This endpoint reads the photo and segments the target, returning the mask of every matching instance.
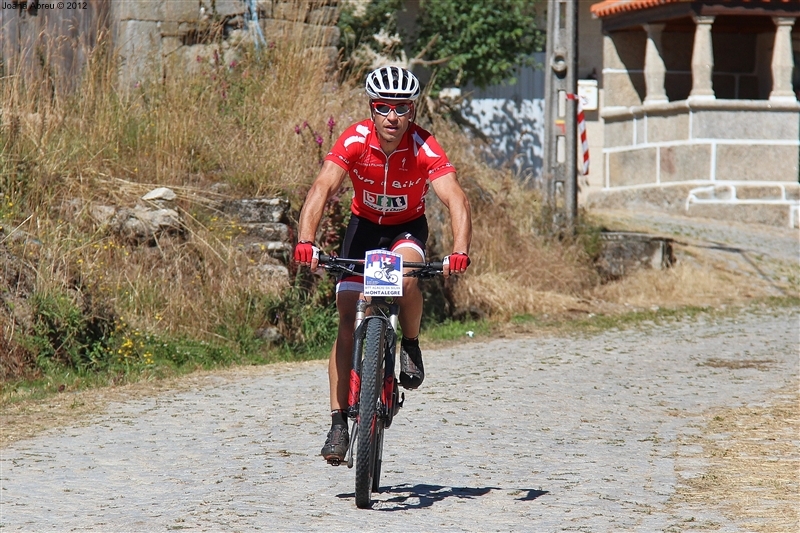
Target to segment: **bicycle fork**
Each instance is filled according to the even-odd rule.
[[[380,417],[384,422],[384,428],[391,426],[392,419],[404,402],[404,393],[399,393],[399,385],[395,377],[395,369],[398,321],[398,304],[393,303],[389,305],[389,318],[374,316],[374,320],[388,320],[387,334],[385,339],[384,354],[385,364],[383,385],[381,395]],[[350,435],[350,442],[345,459],[349,468],[353,467],[353,454],[357,438],[359,402],[361,387],[361,370],[362,354],[365,330],[366,309],[371,306],[363,299],[359,299],[357,303],[355,324],[352,366],[350,376],[348,404],[348,417],[353,419]]]

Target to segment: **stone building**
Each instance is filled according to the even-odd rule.
[[[196,66],[198,57],[208,59],[221,54],[225,60],[233,55],[238,44],[247,39],[257,39],[263,47],[291,38],[299,38],[305,47],[319,53],[335,69],[338,56],[339,30],[336,24],[339,14],[339,0],[91,0],[77,3],[67,3],[61,8],[45,8],[31,0],[2,2],[0,9],[0,74],[12,74],[35,80],[49,75],[57,93],[69,93],[78,86],[87,59],[102,38],[110,43],[118,58],[120,87],[124,88],[167,77],[172,69]]]
[[[800,76],[794,65],[800,56],[800,25],[794,25],[800,13],[800,0],[608,0],[592,5],[591,12],[603,25],[603,103],[600,116],[604,124],[603,183],[588,196],[588,205],[623,206],[635,203],[675,210],[691,215],[726,218],[779,225],[797,226],[800,218]]]

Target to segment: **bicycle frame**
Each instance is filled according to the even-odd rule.
[[[358,300],[356,314],[354,337],[352,366],[350,380],[348,407],[348,416],[352,419],[357,418],[361,381],[361,357],[367,321],[372,320],[380,320],[386,323],[386,334],[383,355],[385,370],[383,393],[381,399],[381,418],[384,422],[385,429],[390,426],[397,408],[401,407],[405,396],[397,402],[393,389],[397,389],[394,383],[397,340],[397,332],[399,317],[399,304],[391,298],[379,297],[373,297],[370,302],[363,298]],[[369,310],[374,313],[368,315]]]
[[[350,433],[350,443],[345,459],[349,468],[354,467],[354,453],[358,444],[355,499],[358,507],[365,508],[371,506],[371,492],[378,492],[382,460],[384,429],[390,426],[394,416],[405,401],[404,394],[399,392],[399,383],[395,375],[397,336],[400,306],[395,297],[375,296],[368,299],[362,294],[357,301],[353,343],[352,364],[349,387],[347,416],[354,421]],[[319,264],[328,270],[351,275],[364,275],[354,271],[355,265],[363,265],[365,261],[319,255]],[[442,273],[443,263],[404,263],[404,267],[411,269],[402,274],[407,277],[432,277]],[[362,375],[362,363],[366,366],[367,377]],[[362,383],[362,378],[368,380]]]

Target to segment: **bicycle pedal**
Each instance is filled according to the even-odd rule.
[[[341,464],[341,460],[337,458],[332,458],[327,460],[327,463],[332,466],[338,466]]]

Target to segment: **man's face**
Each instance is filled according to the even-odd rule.
[[[398,101],[390,101],[374,100],[370,102],[372,118],[376,126],[376,130],[381,139],[390,144],[393,144],[400,141],[408,128],[414,113],[414,105],[410,100]]]

